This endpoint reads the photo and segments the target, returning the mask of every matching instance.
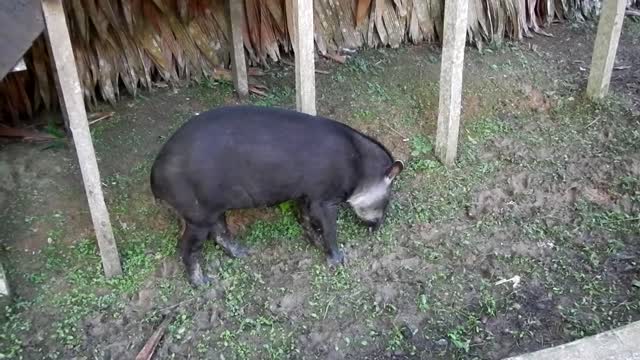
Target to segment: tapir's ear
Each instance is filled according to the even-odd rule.
[[[396,176],[401,172],[403,171],[404,167],[403,161],[397,160],[386,170],[385,176],[385,180],[389,183],[391,183]]]

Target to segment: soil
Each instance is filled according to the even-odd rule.
[[[563,343],[640,319],[640,132],[640,22],[625,23],[611,86],[612,97],[594,105],[583,98],[595,32],[593,24],[555,24],[547,29],[554,37],[537,36],[520,42],[488,45],[482,52],[469,47],[465,58],[463,117],[457,168],[446,170],[432,156],[437,117],[440,50],[432,45],[363,50],[342,66],[319,58],[317,66],[331,74],[317,74],[319,114],[341,120],[379,139],[409,167],[399,177],[387,222],[378,233],[368,234],[345,207],[339,218],[339,239],[349,260],[346,266],[330,271],[318,249],[304,240],[291,206],[231,212],[228,223],[233,234],[255,251],[247,259],[228,259],[217,246],[206,245],[207,271],[216,279],[210,287],[195,290],[188,285],[174,246],[181,226],[176,218],[153,203],[148,186],[148,169],[157,151],[172,131],[191,115],[222,104],[248,102],[269,106],[295,107],[292,67],[274,64],[259,81],[269,86],[268,96],[237,100],[228,84],[212,83],[156,90],[118,103],[114,116],[91,126],[100,168],[125,273],[121,279],[103,280],[78,166],[68,146],[45,148],[47,144],[0,142],[0,213],[2,257],[16,295],[13,304],[0,314],[0,358],[86,358],[119,359],[134,357],[166,315],[173,319],[157,349],[155,358],[444,359],[470,358],[498,359]]]

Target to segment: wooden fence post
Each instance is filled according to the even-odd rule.
[[[62,0],[42,0],[42,9],[45,22],[45,30],[56,75],[56,83],[62,111],[69,124],[79,163],[94,227],[99,247],[106,278],[121,275],[122,271],[118,252],[102,190],[100,177],[85,108],[83,96],[63,7]]]
[[[248,80],[244,49],[243,37],[243,33],[242,33],[245,20],[243,0],[227,0],[227,6],[229,17],[231,38],[233,46],[231,47],[232,57],[232,71],[234,86],[237,93],[241,97],[247,96],[249,92],[248,85]]]
[[[457,152],[458,138],[460,121],[463,77],[464,57],[465,44],[466,40],[467,22],[468,0],[446,0],[445,5],[443,46],[441,64],[439,103],[439,111],[436,140],[436,154],[446,167],[454,166]]]
[[[587,87],[587,96],[592,99],[605,97],[608,92],[613,68],[619,40],[625,15],[626,0],[603,0],[603,8],[599,19],[598,28],[593,50],[591,67]]]
[[[313,0],[293,0],[294,13],[295,35],[296,40],[294,44],[295,58],[296,94],[296,102],[298,111],[307,113],[312,115],[316,115],[316,105],[314,49],[314,22]]]

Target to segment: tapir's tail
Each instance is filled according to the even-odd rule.
[[[159,192],[158,194],[159,190],[157,180],[157,171],[155,164],[154,164],[151,169],[150,174],[150,180],[149,178],[150,189],[153,195],[154,206],[155,205],[157,205],[161,199]]]

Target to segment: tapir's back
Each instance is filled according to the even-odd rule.
[[[189,180],[200,198],[204,198],[211,203],[222,202],[226,204],[231,202],[238,207],[249,207],[283,201],[293,197],[312,194],[319,196],[327,192],[345,193],[356,183],[358,152],[349,128],[334,121],[283,109],[252,106],[233,106],[218,108],[201,114],[189,120],[170,138],[161,151],[154,166],[163,167],[164,176],[172,179],[178,177]]]

